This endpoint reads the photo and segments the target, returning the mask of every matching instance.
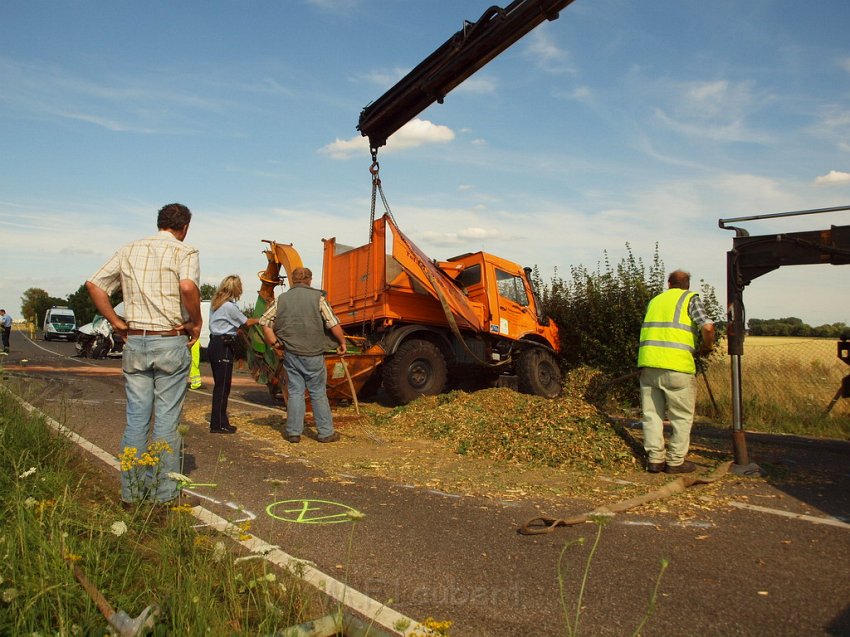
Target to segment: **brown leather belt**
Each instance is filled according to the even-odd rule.
[[[128,329],[127,334],[130,336],[155,336],[168,337],[180,335],[184,333],[176,329],[168,330],[155,330],[133,329]]]

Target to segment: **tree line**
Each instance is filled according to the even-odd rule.
[[[548,282],[543,281],[537,268],[532,271],[532,279],[538,292],[543,309],[559,327],[562,365],[568,369],[583,365],[591,366],[612,377],[619,377],[635,371],[640,330],[647,305],[652,297],[666,289],[666,272],[657,245],[649,263],[635,256],[627,242],[626,256],[616,263],[612,263],[606,251],[594,270],[581,265],[571,267],[568,276],[562,276],[557,270]],[[65,299],[51,297],[44,289],[28,288],[22,299],[22,311],[25,318],[36,317],[36,324],[41,326],[46,310],[55,305],[64,305],[73,309],[80,325],[90,322],[96,313],[84,284]],[[835,338],[850,334],[850,329],[844,322],[812,327],[797,317],[776,319],[748,319],[749,334],[755,336],[801,336]],[[707,312],[715,323],[719,336],[725,332],[725,311],[713,287],[700,280],[698,285],[692,282],[691,288],[699,293]],[[214,285],[202,284],[201,299],[211,300],[216,290]],[[113,306],[121,301],[120,293],[112,296]]]
[[[37,328],[43,324],[44,317],[48,309],[57,306],[64,306],[73,309],[78,325],[83,325],[92,321],[96,312],[84,282],[77,290],[65,298],[53,297],[46,291],[40,288],[29,288],[23,294],[21,300],[21,309],[22,317],[27,320],[34,320]],[[200,290],[202,300],[211,300],[217,288],[213,285],[202,284]],[[120,290],[109,297],[113,307],[123,301]]]
[[[825,324],[813,327],[803,322],[799,317],[787,317],[778,319],[761,319],[755,318],[747,320],[748,334],[752,336],[784,336],[807,337],[838,338],[845,336],[850,336],[850,327],[844,322]]]

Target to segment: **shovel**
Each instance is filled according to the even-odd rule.
[[[78,566],[74,563],[73,568],[74,575],[95,603],[108,622],[110,634],[120,637],[136,637],[144,635],[154,626],[154,622],[160,611],[157,605],[153,605],[146,607],[138,617],[132,618],[123,610],[115,611],[109,603],[92,583],[87,579]]]

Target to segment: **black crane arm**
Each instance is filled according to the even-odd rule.
[[[357,128],[368,140],[373,154],[386,143],[388,137],[436,101],[441,104],[445,96],[466,79],[545,20],[557,19],[559,12],[575,0],[515,0],[504,9],[493,5],[485,11],[479,20],[473,23],[465,21],[463,27],[379,98],[362,109]]]

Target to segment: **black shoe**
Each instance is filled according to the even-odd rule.
[[[334,431],[333,433],[325,437],[317,437],[318,442],[323,443],[330,443],[338,441],[341,438],[338,432]]]
[[[664,472],[667,464],[663,461],[658,463],[648,462],[646,468],[649,473],[659,473]]]
[[[294,444],[299,443],[300,443],[301,437],[300,435],[285,435],[285,439],[289,442]]]
[[[237,427],[229,425],[224,425],[226,426],[215,428],[210,428],[210,433],[232,434],[237,431]]]
[[[667,465],[664,471],[669,474],[679,474],[692,473],[697,469],[697,465],[695,463],[688,461],[684,461],[682,464],[673,466]]]

